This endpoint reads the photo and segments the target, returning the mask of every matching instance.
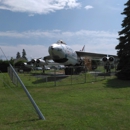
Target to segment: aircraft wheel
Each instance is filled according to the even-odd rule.
[[[81,67],[77,67],[75,70],[75,73],[78,74],[81,72]]]
[[[65,75],[73,75],[73,68],[65,68]]]
[[[65,68],[65,75],[68,75],[68,68]]]
[[[69,74],[72,75],[73,75],[73,68],[69,68]]]

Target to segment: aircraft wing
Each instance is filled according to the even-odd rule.
[[[111,57],[117,58],[117,56],[115,55],[104,54],[96,53],[86,52],[80,51],[76,51],[77,55],[81,57],[85,57],[98,58],[103,58],[105,56],[113,56]]]
[[[76,51],[77,55],[81,57],[85,57],[98,58],[103,58],[105,56],[109,56],[110,57],[111,56],[115,58],[118,58],[118,56],[116,55],[105,54],[97,53],[86,52],[80,51]],[[44,58],[45,62],[47,60],[52,60],[51,56],[49,55],[47,56],[45,56]]]

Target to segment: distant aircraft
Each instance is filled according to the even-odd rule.
[[[82,50],[78,51],[75,51],[65,43],[61,40],[60,40],[55,43],[54,43],[48,48],[49,56],[45,56],[42,61],[42,59],[34,59],[33,58],[32,63],[35,62],[36,64],[36,62],[42,65],[46,65],[48,64],[47,61],[49,60],[53,60],[55,62],[65,66],[65,74],[68,75],[72,74],[72,69],[67,66],[79,66],[75,71],[79,73],[80,71],[80,66],[84,66],[84,61],[82,57],[101,58],[100,59],[102,58],[103,63],[104,61],[104,66],[107,66],[107,63],[109,67],[106,67],[107,72],[108,71],[111,69],[112,63],[113,65],[116,57],[117,59],[117,56],[115,55],[100,54],[98,53],[84,52],[85,45]]]

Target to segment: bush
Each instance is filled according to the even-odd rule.
[[[0,71],[3,72],[7,72],[7,68],[9,67],[9,61],[6,61],[0,60]]]

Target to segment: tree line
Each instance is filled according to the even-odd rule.
[[[21,56],[20,52],[17,52],[15,60],[12,56],[10,60],[0,60],[0,70],[1,72],[5,72],[9,71],[7,70],[9,66],[9,63],[12,65],[20,66],[23,61],[19,61],[15,64],[14,65],[14,61],[20,58],[22,58],[26,60],[27,61],[26,53],[25,49],[22,50],[22,54]]]

